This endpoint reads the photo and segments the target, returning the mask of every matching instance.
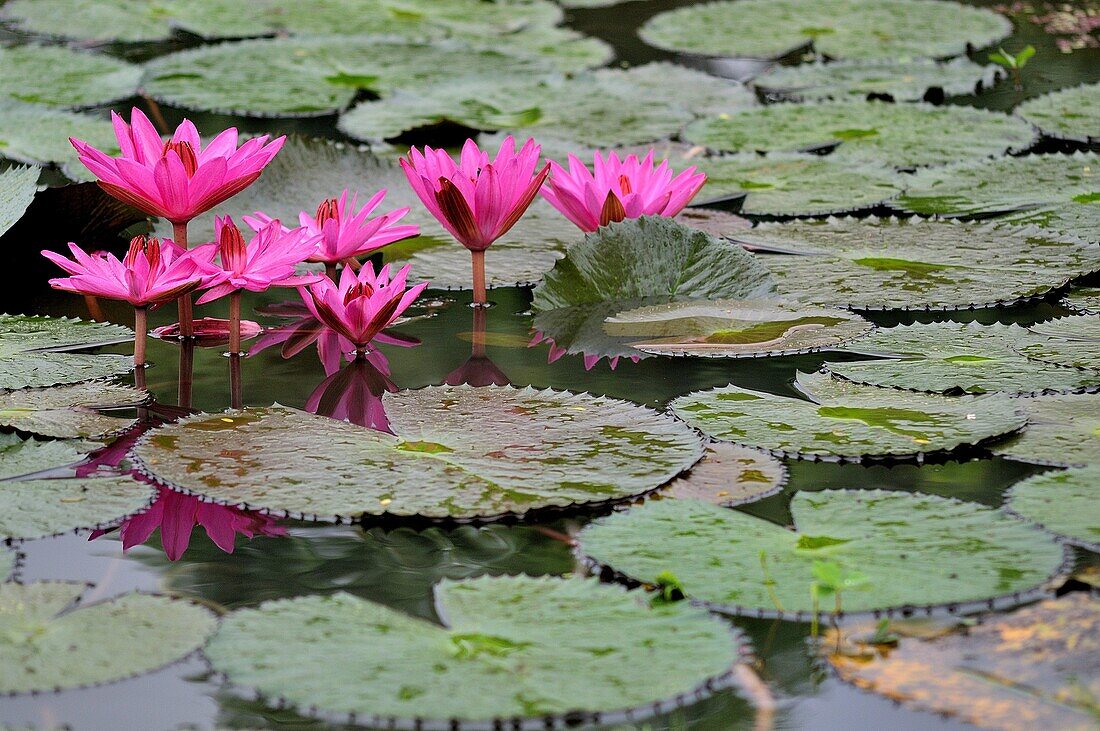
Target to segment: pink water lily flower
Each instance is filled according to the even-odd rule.
[[[691,166],[674,177],[666,159],[655,168],[652,149],[640,162],[635,154],[622,160],[612,151],[606,159],[597,151],[594,156],[593,173],[573,154],[568,155],[568,171],[556,162],[551,162],[550,181],[541,191],[542,196],[571,221],[584,231],[591,232],[609,223],[646,215],[675,216],[693,199],[706,182],[706,176]]]
[[[311,313],[324,324],[345,338],[354,346],[357,353],[363,353],[372,339],[404,312],[427,286],[427,282],[419,283],[406,290],[406,281],[411,265],[406,265],[391,278],[389,265],[383,266],[376,276],[369,261],[357,274],[349,267],[342,269],[339,287],[326,277],[316,283],[298,290]]]
[[[111,116],[122,156],[113,158],[83,141],[70,138],[82,162],[99,180],[99,185],[108,193],[148,214],[164,218],[176,224],[185,223],[231,197],[253,183],[284,144],[285,136],[269,142],[266,135],[248,140],[238,148],[237,128],[227,128],[203,147],[195,125],[186,119],[177,127],[170,141],[164,142],[151,122],[139,109],[133,108],[129,125],[115,112]]]
[[[203,285],[210,287],[195,303],[201,305],[242,290],[261,292],[273,286],[296,287],[319,281],[322,277],[318,274],[295,275],[297,266],[311,257],[317,249],[318,239],[305,228],[285,229],[277,219],[263,226],[246,245],[243,235],[230,216],[214,217],[220,265],[210,266],[210,276]]]
[[[444,151],[425,146],[423,154],[414,147],[400,163],[413,189],[429,211],[460,242],[473,253],[474,302],[485,304],[484,251],[515,225],[534,200],[549,171],[549,165],[539,168],[540,146],[530,138],[517,153],[514,138],[508,135],[493,160],[469,138],[464,145],[457,163]]]

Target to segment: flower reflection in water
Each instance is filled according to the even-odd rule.
[[[484,308],[473,308],[473,319],[471,355],[462,365],[446,376],[445,383],[449,385],[467,384],[476,388],[491,385],[509,385],[511,380],[486,356],[486,313]]]
[[[306,401],[305,409],[315,414],[346,421],[383,432],[392,433],[384,408],[382,397],[386,392],[394,392],[399,389],[389,378],[389,368],[385,357],[376,350],[368,354],[355,358],[342,369],[330,375],[320,383]]]

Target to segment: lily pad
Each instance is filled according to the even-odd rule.
[[[837,145],[831,156],[851,162],[881,162],[900,168],[910,168],[992,156],[1028,147],[1036,137],[1034,128],[1022,120],[1002,113],[959,106],[935,106],[927,104],[896,104],[880,101],[851,100],[800,104],[776,104],[700,120],[689,125],[682,134],[687,140],[721,151],[740,152],[801,151]]]
[[[10,583],[0,584],[0,620],[6,631],[0,638],[0,695],[40,692],[105,684],[150,672],[185,657],[202,646],[217,623],[211,611],[188,601],[134,592],[88,605],[79,603],[89,585],[75,582],[37,582],[25,585]]]
[[[18,555],[15,551],[6,547],[0,546],[0,582],[7,581],[15,572]]]
[[[140,67],[105,55],[78,51],[60,46],[30,45],[0,48],[0,95],[25,102],[72,108],[82,108],[106,104],[135,95],[141,74]]]
[[[743,217],[721,210],[695,207],[685,209],[675,216],[674,220],[687,227],[696,229],[720,238],[727,238],[735,235],[739,232],[752,228],[752,223]]]
[[[1043,396],[1019,401],[1027,416],[1027,427],[1021,434],[991,448],[991,452],[1006,458],[1035,464],[1066,467],[1079,466],[1100,462],[1100,393]]]
[[[84,41],[109,41],[138,42],[163,40],[171,34],[162,6],[140,0],[15,0],[4,4],[0,16],[25,32]]]
[[[816,216],[871,208],[896,197],[903,188],[903,176],[885,165],[870,163],[855,163],[826,156],[792,153],[774,153],[764,156],[748,153],[698,158],[691,162],[709,177],[697,202],[701,205],[742,195],[747,197],[738,212],[750,216]]]
[[[1095,699],[1100,693],[1100,684],[1097,680],[1096,657],[1100,647],[1100,603],[1086,593],[1072,593],[1057,599],[1047,600],[1005,615],[988,617],[966,630],[925,639],[911,634],[905,623],[891,624],[890,631],[899,637],[896,646],[871,645],[865,638],[873,636],[873,626],[845,627],[843,641],[831,629],[820,644],[829,653],[827,659],[843,680],[913,708],[933,712],[977,726],[996,729],[1047,728],[1069,731],[1085,731],[1095,727]]]
[[[1100,198],[1088,195],[1084,195],[1081,200],[1092,201],[1088,203],[1071,203],[1033,208],[1003,216],[999,220],[1019,225],[1032,225],[1051,230],[1064,235],[1073,236],[1094,244],[1100,244]]]
[[[829,460],[858,460],[862,458],[910,458],[976,444],[1019,429],[1026,423],[1014,400],[996,396],[956,397],[902,392],[838,380],[824,373],[798,374],[795,386],[812,401],[744,389],[732,385],[708,391],[695,392],[675,399],[669,406],[675,414],[713,438],[762,449],[781,456]]]
[[[35,167],[12,167],[0,172],[0,236],[7,232],[23,215],[31,203],[35,195],[40,170]]]
[[[109,436],[132,426],[136,420],[104,415],[98,409],[120,408],[141,405],[148,397],[145,392],[132,387],[101,381],[88,381],[81,383],[50,388],[34,388],[0,392],[0,425],[39,435],[60,438],[97,438]]]
[[[651,297],[660,297],[669,301],[688,298],[700,299],[725,298],[739,299],[769,294],[773,285],[769,273],[754,257],[735,245],[661,217],[644,217],[611,224],[585,236],[584,241],[571,247],[534,290],[532,307],[541,310]]]
[[[1026,100],[1016,108],[1014,112],[1036,126],[1047,136],[1085,143],[1100,140],[1100,84],[1087,84],[1053,92]]]
[[[604,503],[640,495],[660,486],[699,460],[703,451],[697,436],[681,423],[640,406],[613,399],[530,388],[443,386],[386,395],[385,407],[394,436],[280,406],[234,412],[224,416],[200,415],[149,432],[133,452],[144,471],[164,484],[225,504],[308,519],[348,522],[368,516],[391,515],[460,519],[486,519],[540,509]],[[372,487],[362,480],[364,468],[388,475]],[[230,451],[214,447],[228,440],[238,446]]]
[[[1014,485],[1006,495],[1005,507],[1014,513],[1095,552],[1100,550],[1100,504],[1096,499],[1097,489],[1100,485],[1100,464],[1064,470],[1048,472],[1028,478]]]
[[[993,306],[1042,297],[1075,278],[1100,270],[1100,249],[1075,239],[1035,228],[912,218],[903,220],[872,217],[766,223],[736,236],[736,241],[753,248],[792,253],[763,256],[763,262],[776,276],[779,294],[803,302],[871,310],[951,310]]]
[[[1067,306],[1086,314],[1100,314],[1100,287],[1080,287],[1070,290],[1065,296],[1063,301]]]
[[[0,539],[22,541],[54,536],[81,530],[100,529],[112,526],[148,507],[155,496],[155,491],[148,485],[126,476],[122,477],[78,478],[61,478],[20,481],[14,480],[0,481]]]
[[[1100,154],[1079,152],[1071,154],[1031,155],[1019,157],[1007,157],[922,170],[911,176],[905,193],[895,202],[901,209],[924,215],[959,216],[973,216],[1015,211],[1023,209],[1078,204],[1094,204],[1100,201]]]
[[[339,714],[373,726],[416,724],[457,726],[466,723],[520,725],[526,719],[545,719],[548,727],[562,716],[590,721],[597,714],[634,709],[630,717],[644,717],[704,696],[726,681],[738,657],[736,640],[724,623],[684,604],[648,606],[643,595],[587,579],[521,576],[440,582],[435,594],[443,627],[346,594],[275,601],[229,615],[205,652],[215,667],[235,684],[251,687],[303,710]],[[561,672],[564,667],[583,667],[585,672]],[[270,661],[282,656],[295,659],[287,663]]]
[[[752,80],[755,88],[766,94],[783,98],[812,101],[852,98],[884,98],[899,102],[941,99],[945,96],[973,94],[994,84],[999,75],[997,66],[980,66],[963,57],[942,63],[928,58],[855,60],[826,63],[820,62],[790,66],[778,66]]]
[[[630,345],[631,338],[611,336],[605,326],[605,320],[622,310],[662,301],[661,297],[631,300],[616,300],[558,308],[536,312],[532,322],[533,336],[530,346],[545,342],[550,345],[549,361],[553,361],[562,355],[584,355],[586,369],[590,369],[603,358],[607,358],[611,364],[616,365],[621,357],[636,361],[652,357]]]
[[[1017,348],[1018,352],[1027,357],[1041,362],[1077,368],[1100,369],[1100,315],[1079,315],[1065,317],[1031,326],[1029,330],[1037,336],[1031,342],[1021,343]]]
[[[830,490],[795,493],[790,505],[795,530],[737,511],[689,500],[650,501],[640,507],[594,521],[577,536],[580,550],[587,556],[632,579],[653,584],[662,572],[672,572],[680,581],[687,596],[721,611],[758,616],[802,617],[808,614],[899,610],[923,606],[952,606],[1006,597],[1006,603],[1018,602],[1058,571],[1063,561],[1063,547],[1040,529],[994,508],[937,496],[879,490]],[[826,586],[840,589],[840,595],[823,590]]]
[[[675,480],[659,493],[658,497],[691,500],[698,500],[726,507],[749,503],[780,492],[787,481],[787,469],[779,460],[761,451],[723,442],[708,445],[704,458],[692,468],[689,474]]]
[[[640,308],[619,313],[605,321],[604,328],[609,335],[630,339],[633,348],[656,355],[708,357],[761,357],[804,354],[832,348],[865,335],[873,329],[873,325],[859,316],[842,310],[789,304],[772,300],[714,300],[677,302]]]
[[[661,13],[650,20],[640,29],[641,38],[651,45],[668,50],[716,56],[779,57],[812,44],[816,53],[833,58],[877,58],[922,57],[943,58],[963,54],[969,47],[982,48],[1006,37],[1013,31],[1009,19],[985,9],[942,0],[739,0],[696,5]]]
[[[132,358],[120,355],[97,355],[62,352],[57,350],[94,347],[124,341],[133,337],[133,333],[126,327],[62,317],[0,315],[0,389],[10,389],[59,385],[124,374],[132,371]]]
[[[1018,347],[1035,339],[1031,332],[1017,325],[937,322],[882,329],[843,349],[851,352],[894,356],[887,359],[861,362],[826,362],[825,367],[832,373],[858,383],[924,392],[977,394],[999,392],[1016,395],[1073,391],[1100,385],[1100,371],[1088,371],[1032,361],[1018,354]]]
[[[83,140],[110,155],[120,154],[110,121],[89,115],[6,99],[0,102],[0,154],[5,158],[28,164],[61,166],[65,175],[75,180],[91,180],[95,177],[79,163],[77,153],[69,142],[69,136]]]
[[[385,96],[402,87],[431,83],[454,83],[483,72],[487,68],[507,67],[515,75],[546,73],[554,69],[548,62],[495,50],[480,50],[455,41],[442,41],[428,44],[345,36],[302,39],[270,39],[243,41],[196,48],[163,56],[148,63],[143,84],[145,92],[159,101],[189,109],[262,117],[307,117],[331,114],[346,108],[362,90]]]
[[[72,465],[82,460],[85,454],[100,445],[78,441],[42,441],[34,439],[21,439],[16,433],[0,434],[0,481],[38,472]]]

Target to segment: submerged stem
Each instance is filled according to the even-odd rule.
[[[477,305],[485,305],[487,301],[486,294],[485,261],[485,252],[483,251],[471,251],[473,276],[473,287],[474,295],[473,302]]]
[[[181,339],[187,339],[192,338],[194,334],[193,328],[192,301],[190,293],[181,296],[178,300],[179,332]],[[176,244],[186,250],[188,246],[186,222],[173,222],[173,238]]]
[[[231,352],[229,356],[230,362],[231,408],[238,409],[243,408],[243,392],[241,362],[241,355],[237,352]]]

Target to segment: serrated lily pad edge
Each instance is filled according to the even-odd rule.
[[[950,391],[934,391],[883,384],[872,383],[835,372],[829,366],[830,361],[824,361],[821,371],[826,372],[836,379],[855,384],[909,393],[948,397],[1000,395],[1005,398],[1022,399],[1042,396],[1095,393],[1100,392],[1100,382],[1095,385],[1066,389],[1046,388],[1027,392],[1011,393],[1000,391],[992,391],[984,393],[956,394]],[[1100,380],[1100,371],[1041,360],[1037,358],[1026,356],[1016,351],[1012,351],[1015,355],[1035,363],[1073,371],[1093,374]],[[855,363],[872,363],[881,360],[902,360],[898,358],[878,358],[874,360],[860,361],[845,361]]]
[[[148,492],[148,499],[142,507],[129,513],[98,524],[74,526],[54,533],[28,537],[12,536],[0,537],[0,545],[16,546],[25,543],[38,540],[44,540],[69,535],[81,535],[100,530],[110,530],[120,526],[125,521],[149,510],[157,500],[157,494],[156,485],[136,474],[131,475],[135,484],[145,486]],[[29,482],[46,481],[50,479],[93,481],[100,479],[116,479],[127,475],[105,475],[96,477],[80,478],[73,477],[53,478],[40,478],[32,480],[23,480],[16,478],[5,480],[0,480],[0,490],[3,490],[4,482]]]
[[[1042,529],[1058,542],[1070,546],[1079,547],[1095,553],[1100,553],[1100,542],[1093,542],[1056,532],[1037,520],[1025,516],[1010,508],[1009,502],[1016,489],[1021,483],[1050,474],[1056,474],[1065,470],[1056,469],[1029,476],[1010,486],[1003,494],[1003,503],[1001,508],[1004,512]],[[1063,469],[1079,469],[1089,465],[1073,465]]]
[[[668,413],[683,421],[706,438],[715,441],[722,441],[769,454],[777,458],[816,463],[825,463],[879,465],[934,462],[983,448],[1002,439],[1022,433],[1027,425],[1025,413],[1019,409],[1015,410],[1017,415],[1025,420],[1017,429],[970,442],[963,442],[952,448],[899,454],[868,455],[820,455],[791,450],[762,447],[749,443],[712,437],[680,417],[672,408],[672,403],[692,395],[703,394],[729,387],[744,388],[733,383],[689,392],[670,400],[668,408]],[[793,397],[757,391],[776,398],[799,400]],[[885,390],[906,391],[890,387],[873,386]],[[830,372],[823,368],[819,372],[834,377]],[[981,397],[995,397],[995,394],[985,394]],[[942,394],[928,394],[936,397]]]
[[[150,596],[188,604],[204,611],[211,616],[214,626],[211,632],[189,652],[159,666],[110,680],[34,691],[11,693],[0,691],[0,698],[26,698],[50,694],[58,694],[72,691],[103,687],[124,682],[156,673],[185,662],[193,658],[201,658],[205,664],[206,660],[202,653],[208,641],[218,630],[224,610],[210,603],[195,598],[173,593],[132,590],[108,596],[88,604],[84,604],[84,596],[97,585],[93,582],[76,580],[70,581],[59,579],[44,579],[27,582],[13,578],[10,582],[24,586],[39,584],[82,584],[84,588],[69,607],[88,607],[110,602],[133,595]]]
[[[723,691],[738,688],[736,669],[741,664],[748,665],[755,661],[755,655],[748,639],[737,626],[732,624],[728,627],[731,642],[738,655],[738,661],[721,675],[709,678],[688,692],[649,704],[605,712],[578,711],[533,717],[505,717],[479,721],[452,719],[405,718],[393,716],[364,716],[353,713],[337,713],[314,707],[304,707],[280,696],[269,696],[250,686],[239,684],[214,667],[208,658],[201,656],[214,680],[244,700],[282,708],[292,708],[302,715],[329,723],[359,725],[370,728],[383,728],[398,731],[498,731],[505,728],[511,731],[552,731],[592,725],[613,725],[649,720],[657,716],[688,708]],[[639,588],[647,586],[638,581],[631,587],[622,582],[606,582],[601,579],[601,583],[612,583],[625,592],[637,592],[641,601],[649,591]],[[266,600],[250,609],[262,609],[265,605],[286,601],[291,598]],[[432,587],[434,609],[439,610],[437,584]],[[708,609],[692,601],[692,605]]]
[[[1062,541],[1063,557],[1060,565],[1042,583],[1030,588],[981,600],[926,604],[915,604],[861,611],[843,611],[838,614],[820,608],[815,618],[841,622],[853,618],[935,617],[949,615],[965,615],[988,611],[1003,611],[1042,599],[1055,597],[1057,578],[1069,575],[1076,564],[1073,548]],[[689,598],[685,601],[722,616],[809,623],[815,619],[814,612],[773,610]],[[620,583],[628,587],[645,587],[646,583],[584,553],[582,537],[585,529],[597,523],[593,521],[578,533],[574,542],[573,554],[580,565],[603,581]],[[1054,535],[1034,523],[1002,509],[1001,511],[1025,524],[1039,528],[1049,535]],[[832,490],[846,492],[876,492],[871,490],[849,488]],[[971,503],[954,497],[936,496],[957,503]],[[997,513],[998,509],[972,503]],[[816,494],[823,491],[810,491]]]
[[[0,583],[10,582],[17,583],[21,583],[21,573],[27,556],[13,544],[5,540],[0,540],[0,553],[6,553],[11,555],[11,571],[7,574],[0,573]]]
[[[762,449],[738,444],[734,444],[740,448],[757,454],[762,458],[774,459],[780,468],[779,478],[774,486],[765,491],[743,499],[737,499],[716,503],[719,507],[732,508],[751,504],[778,494],[788,486],[790,478],[790,469],[784,460]],[[642,497],[638,504],[642,504],[649,499],[669,500],[680,499],[663,494],[668,486],[679,479],[690,480],[691,472],[700,463],[696,463],[693,467],[655,492]],[[705,446],[708,450],[712,445],[727,443],[707,437]],[[614,506],[613,511],[629,509],[634,504],[623,504]]]
[[[197,498],[202,502],[249,511],[276,518],[337,525],[401,526],[412,527],[478,525],[498,523],[511,524],[530,518],[547,520],[588,511],[602,513],[619,504],[637,500],[661,490],[673,480],[683,476],[703,458],[705,451],[705,440],[697,429],[677,418],[669,412],[659,411],[634,402],[612,398],[635,407],[649,410],[684,427],[695,436],[696,447],[693,461],[667,480],[642,492],[599,500],[574,502],[530,508],[524,511],[512,511],[472,516],[429,516],[417,514],[409,515],[387,512],[363,513],[356,516],[338,515],[322,515],[275,509],[250,503],[216,499],[201,492],[160,478],[137,454],[137,450],[149,442],[157,430],[149,430],[136,441],[126,457],[131,461],[134,474],[150,484],[166,488],[181,494]],[[538,389],[531,387],[513,388],[518,391],[526,390],[553,395],[592,395],[550,388]],[[201,412],[172,423],[176,425],[217,415]],[[416,391],[442,387],[430,385],[408,391]],[[273,407],[293,408],[274,402]],[[234,413],[229,409],[221,413]]]

